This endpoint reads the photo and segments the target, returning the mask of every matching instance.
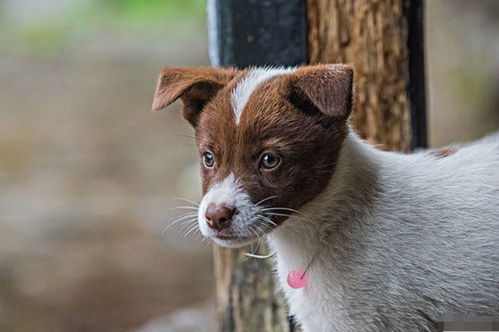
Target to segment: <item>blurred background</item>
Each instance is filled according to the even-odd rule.
[[[0,0],[0,331],[141,331],[213,331],[213,278],[210,246],[178,225],[166,228],[172,221],[189,211],[171,207],[193,205],[177,198],[199,200],[198,168],[191,130],[178,113],[178,104],[164,112],[153,114],[149,113],[157,72],[166,65],[208,65],[204,2],[200,0]],[[499,127],[499,1],[440,0],[427,2],[427,42],[430,142],[433,147],[477,138]]]

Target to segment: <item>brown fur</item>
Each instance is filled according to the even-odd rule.
[[[441,149],[433,151],[432,150],[432,154],[439,159],[445,158],[456,153],[459,150],[455,147],[449,147]]]
[[[293,73],[269,79],[259,86],[249,99],[241,116],[239,124],[236,124],[230,96],[239,80],[245,75],[246,71],[236,73],[232,70],[218,69],[200,71],[196,68],[182,70],[182,75],[177,75],[175,69],[166,69],[160,79],[154,103],[156,110],[170,104],[175,96],[181,96],[186,108],[191,107],[192,82],[212,82],[213,89],[204,89],[202,100],[206,101],[200,109],[184,111],[184,116],[193,126],[200,156],[207,150],[214,154],[215,160],[214,168],[205,168],[201,162],[203,194],[207,192],[210,187],[233,173],[239,183],[255,203],[270,196],[278,196],[265,204],[296,209],[322,191],[332,175],[339,152],[347,131],[346,122],[352,107],[353,70],[346,65],[320,65],[300,68]],[[274,169],[269,170],[259,167],[261,154],[270,150],[280,156],[282,162]],[[181,77],[189,77],[190,81],[184,82]],[[230,76],[230,81],[220,86]],[[285,218],[274,218],[276,222]],[[189,92],[181,92],[184,87]],[[220,70],[219,75],[212,72]]]
[[[207,102],[212,98],[236,75],[237,71],[231,68],[223,69],[208,68],[168,67],[163,70],[159,76],[152,107],[153,111],[157,111],[166,107],[179,98],[184,102],[183,115],[189,122],[192,126],[196,126],[199,114]]]

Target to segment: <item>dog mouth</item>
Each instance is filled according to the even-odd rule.
[[[210,238],[216,243],[222,246],[229,247],[241,247],[245,245],[250,244],[263,238],[274,230],[278,225],[274,223],[266,226],[262,224],[257,220],[253,220],[250,222],[244,223],[244,226],[237,226],[231,229],[229,228],[224,230],[218,231],[212,231],[205,235]]]
[[[228,241],[231,240],[237,240],[241,241],[243,240],[247,240],[250,238],[246,236],[234,235],[229,235],[217,234],[213,236],[220,240]]]
[[[241,247],[263,239],[281,225],[283,221],[291,215],[295,210],[274,206],[267,206],[261,204],[276,197],[271,196],[259,201],[258,203],[253,203],[249,196],[240,190],[235,190],[231,197],[220,198],[227,194],[224,182],[220,185],[215,185],[204,197],[198,209],[198,223],[202,235],[221,246],[228,247]],[[223,188],[225,191],[220,192]]]

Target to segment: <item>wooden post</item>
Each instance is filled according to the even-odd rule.
[[[353,117],[353,125],[363,137],[387,150],[398,150],[407,152],[416,147],[426,147],[425,87],[424,82],[423,0],[307,0],[308,24],[309,28],[308,37],[309,59],[311,63],[349,63],[354,66],[356,87],[356,110]]]
[[[207,0],[210,44],[210,58],[214,66],[235,65],[241,67],[253,65],[295,65],[305,63],[350,63],[355,67],[357,100],[353,122],[356,129],[372,143],[382,144],[382,148],[400,150],[406,152],[416,147],[426,147],[426,139],[423,31],[423,0]],[[287,317],[283,299],[276,291],[269,260],[244,259],[243,253],[251,249],[232,250],[215,246],[214,253],[217,287],[217,304],[219,331],[289,331],[293,329]],[[265,253],[265,246],[261,245],[258,253]]]

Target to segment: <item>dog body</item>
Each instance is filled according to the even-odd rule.
[[[486,140],[461,148],[445,158],[437,158],[426,152],[408,155],[379,151],[369,146],[352,133],[345,140],[335,172],[326,190],[299,210],[303,215],[310,216],[307,223],[298,215],[291,217],[268,236],[270,244],[276,253],[279,279],[292,311],[307,331],[433,331],[444,314],[459,313],[469,315],[498,317],[499,308],[499,140]],[[309,284],[306,288],[297,290],[286,286],[287,272],[308,263],[315,254],[317,257],[308,272]]]
[[[454,313],[499,317],[499,137],[490,137],[471,145],[438,152],[426,151],[409,155],[380,151],[363,142],[348,125],[353,96],[353,70],[346,65],[323,65],[298,68],[261,68],[245,70],[202,68],[166,68],[160,76],[153,106],[157,111],[180,97],[184,103],[183,115],[194,128],[201,161],[203,195],[198,214],[201,233],[221,245],[235,247],[250,243],[267,234],[271,249],[275,251],[278,276],[292,313],[307,331],[434,331],[442,315]],[[307,268],[308,285],[300,289],[291,289],[286,282],[289,271]]]

